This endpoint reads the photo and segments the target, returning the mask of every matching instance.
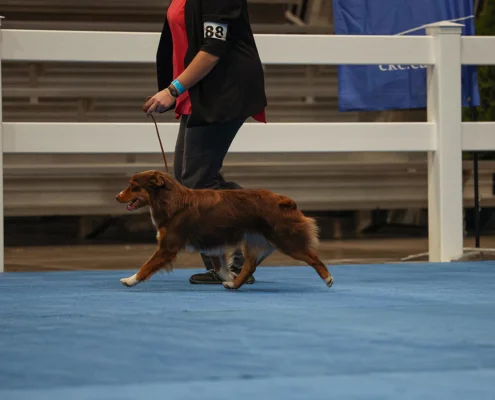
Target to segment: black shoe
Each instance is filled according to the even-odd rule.
[[[201,256],[208,272],[196,274],[191,276],[189,280],[191,284],[220,284],[225,281],[215,272],[214,267],[211,261],[211,258],[201,253]],[[240,249],[236,249],[232,256],[229,268],[233,273],[237,275],[241,272],[244,262],[244,258],[242,253]],[[254,276],[251,276],[247,279],[246,284],[253,284],[255,281]]]
[[[191,276],[189,280],[191,284],[220,284],[225,281],[216,273],[214,269],[211,269],[204,273],[195,274]],[[235,274],[239,274],[242,268],[232,266],[230,267],[231,271],[235,273]],[[255,279],[252,275],[247,279],[246,284],[251,284],[255,283]]]
[[[206,272],[192,275],[189,280],[191,284],[221,284],[224,280],[216,273],[214,269],[211,269]]]

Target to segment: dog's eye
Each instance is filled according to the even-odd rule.
[[[130,188],[132,192],[136,192],[140,191],[140,188],[137,186],[131,186]]]

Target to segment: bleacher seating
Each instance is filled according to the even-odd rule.
[[[140,108],[143,98],[156,92],[156,77],[153,65],[50,63],[5,63],[3,70],[4,121],[138,121],[142,119]],[[4,23],[4,28],[29,29],[56,29],[107,30],[160,32],[163,16],[169,0],[120,1],[112,0],[101,1],[91,0],[16,0],[12,1],[0,1],[0,5],[7,18]],[[271,121],[342,121],[355,120],[355,114],[337,112],[337,75],[335,67],[296,66],[266,66],[267,92],[269,103],[268,116]],[[289,31],[313,33],[312,29],[318,29],[319,33],[332,31],[330,14],[324,24],[319,23],[300,26],[289,22],[285,16],[289,6],[300,6],[303,0],[249,0],[253,29],[259,33],[285,33]],[[171,114],[163,120],[171,120]]]
[[[156,77],[153,65],[128,65],[94,64],[86,65],[55,63],[28,64],[24,63],[5,63],[3,70],[4,121],[143,121],[143,115],[140,109],[145,97],[156,93]],[[266,89],[269,103],[268,112],[269,119],[274,122],[283,121],[348,121],[356,119],[354,113],[337,113],[337,83],[336,68],[316,66],[266,66]],[[173,113],[163,116],[163,121],[172,121]],[[293,90],[296,86],[301,90]]]
[[[94,0],[1,0],[0,5],[2,12],[8,17],[4,25],[9,28],[24,29],[93,30],[132,31],[144,31],[157,32],[161,30],[164,11],[169,4],[171,0],[143,0],[139,2],[132,0],[119,1],[113,0],[98,1]],[[330,31],[328,24],[312,24],[303,27],[288,23],[284,15],[286,10],[293,6],[300,7],[305,0],[248,0],[253,26],[253,30],[257,33],[288,33],[295,32],[322,33]]]

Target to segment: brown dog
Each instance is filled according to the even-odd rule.
[[[219,274],[225,281],[223,285],[229,289],[239,289],[255,271],[257,265],[265,258],[273,252],[275,248],[295,259],[304,261],[313,267],[329,288],[333,284],[333,279],[327,268],[318,258],[314,251],[318,242],[316,222],[303,214],[292,199],[266,190],[209,190],[205,189],[195,190],[187,189],[169,175],[158,171],[146,171],[133,176],[128,187],[115,197],[121,203],[128,203],[127,210],[132,211],[145,206],[149,206],[153,223],[157,230],[158,248],[151,258],[131,277],[121,279],[121,283],[127,286],[133,286],[149,278],[160,269],[165,268],[169,270],[178,253],[183,250],[197,251],[217,257],[220,261],[216,269]],[[227,248],[233,247],[242,246],[245,262],[241,272],[237,277],[228,269],[224,255]]]

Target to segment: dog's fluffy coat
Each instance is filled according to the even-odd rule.
[[[327,268],[318,258],[315,251],[318,241],[318,230],[315,221],[302,213],[292,199],[266,190],[210,190],[206,189],[196,190],[187,189],[169,175],[158,171],[146,171],[133,176],[128,187],[116,196],[120,203],[129,203],[127,208],[131,211],[149,205],[153,222],[157,230],[158,248],[151,258],[143,265],[134,276],[120,280],[125,286],[132,286],[151,277],[155,272],[162,268],[171,269],[172,263],[181,250],[197,251],[218,257],[218,273],[225,279],[224,286],[230,289],[236,289],[242,286],[263,259],[272,253],[275,248],[295,259],[304,261],[313,267],[328,286],[332,285],[333,279]],[[234,276],[227,268],[224,255],[226,248],[242,245],[245,261],[242,271],[238,276]]]

